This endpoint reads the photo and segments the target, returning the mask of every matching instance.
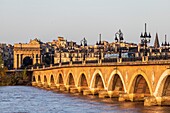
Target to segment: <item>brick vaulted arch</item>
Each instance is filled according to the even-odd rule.
[[[118,75],[119,76],[123,86],[124,91],[127,92],[127,91],[124,78],[123,77],[119,70],[113,70],[111,74],[110,73],[110,77],[108,81],[108,86],[107,87],[108,91],[109,91],[113,81],[115,75]]]
[[[128,86],[128,89],[127,93],[134,93],[136,81],[137,80],[139,76],[143,77],[146,82],[147,86],[148,86],[149,92],[152,96],[153,94],[152,95],[152,90],[151,83],[150,83],[148,78],[146,74],[147,73],[145,73],[141,70],[139,70],[133,74]]]
[[[66,85],[75,85],[75,81],[74,77],[72,73],[68,73],[66,80]]]
[[[155,97],[161,97],[163,92],[164,86],[166,82],[166,81],[168,78],[170,74],[170,69],[168,69],[164,71],[160,77],[157,84],[154,94]]]
[[[87,76],[88,75],[84,72],[83,72],[79,74],[79,77],[77,83],[78,88],[79,86],[88,87],[89,86],[89,82]]]
[[[64,84],[63,75],[62,73],[59,73],[56,78],[57,78],[56,84]]]
[[[53,83],[54,85],[55,81],[54,78],[55,78],[53,74],[51,74],[50,77],[50,83],[52,84]]]
[[[107,89],[107,88],[105,84],[105,81],[102,74],[100,70],[96,70],[93,74],[90,85],[90,89],[94,88],[95,87],[96,77],[98,74],[100,76],[103,84],[104,89],[108,90]]]

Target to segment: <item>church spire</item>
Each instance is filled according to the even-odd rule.
[[[154,45],[155,48],[159,48],[160,47],[159,43],[158,34],[156,32],[156,35]]]

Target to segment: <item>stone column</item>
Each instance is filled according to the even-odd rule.
[[[36,62],[36,54],[33,54],[33,66]]]
[[[14,67],[12,67],[16,69],[17,67],[17,61],[18,63],[17,59],[17,55],[14,51]]]
[[[19,60],[18,68],[22,67],[21,66],[21,54],[17,55],[20,57],[18,58]]]
[[[40,65],[41,61],[41,55],[38,55],[38,62]]]

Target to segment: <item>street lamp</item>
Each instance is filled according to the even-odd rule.
[[[74,50],[73,46],[73,42],[71,40],[71,46],[69,50],[70,55],[69,53],[69,56],[71,62],[72,60],[72,53]]]
[[[99,60],[100,60],[102,55],[101,54],[101,50],[103,47],[104,43],[101,42],[101,34],[99,34],[99,42],[96,43],[97,46],[98,44],[99,54]]]
[[[59,62],[60,64],[62,60],[61,59],[61,46],[59,46],[59,50],[60,56],[59,54],[60,59]]]
[[[124,38],[123,39],[123,34],[120,29],[119,30],[115,35],[115,41],[118,42],[119,42],[119,58],[121,58],[121,43],[123,42]]]
[[[141,43],[144,47],[144,56],[147,56],[147,52],[146,47],[147,49],[147,43],[150,43],[150,39],[151,37],[150,33],[148,34],[146,30],[146,22],[145,25],[145,30],[144,35],[142,32],[140,38],[141,39]]]
[[[162,42],[162,46],[164,46],[165,52],[165,57],[167,57],[167,53],[169,48],[169,42],[167,42],[167,36],[165,34],[165,43],[163,44]]]
[[[86,55],[86,51],[87,53],[85,46],[87,46],[87,39],[86,41],[85,36],[81,41],[81,46],[83,46],[83,54],[84,52],[83,57],[83,61],[85,61]]]

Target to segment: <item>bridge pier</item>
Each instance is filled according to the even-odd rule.
[[[135,94],[131,93],[133,94],[120,94],[119,97],[119,101],[129,101],[133,102],[136,101],[144,101],[145,98],[151,96],[147,94]]]
[[[60,85],[56,87],[60,88],[58,89],[63,92],[66,91],[66,88],[64,84],[58,84]]]
[[[46,81],[43,85],[43,88],[49,90],[50,90],[50,87],[48,83]]]
[[[37,86],[37,83],[36,82],[32,82],[32,86]]]
[[[65,86],[67,91],[68,91],[69,93],[71,88],[75,88],[75,85],[67,85]]]
[[[88,90],[90,88],[86,87],[77,87],[79,93],[83,93],[84,90]]]
[[[93,95],[98,95],[98,94],[100,90],[98,88],[95,88],[91,89],[92,96]]]
[[[51,83],[49,87],[51,87],[49,88],[53,90],[58,88],[57,87],[55,84],[56,83]]]
[[[38,82],[37,86],[39,87],[43,87],[43,84],[40,82]]]
[[[153,106],[157,105],[162,106],[169,106],[170,104],[170,96],[157,97],[151,96],[153,97],[149,97],[145,98],[144,105],[145,106]]]
[[[75,88],[70,88],[70,93],[78,93],[78,89],[74,87]]]
[[[119,95],[124,93],[124,91],[117,91],[113,90],[115,91],[108,91],[108,94],[110,98],[119,98]]]
[[[99,98],[109,98],[108,91],[106,90],[102,90],[104,91],[99,91]]]
[[[84,96],[88,95],[92,95],[92,93],[90,89],[86,89],[84,90],[83,91],[83,95],[86,95]]]

